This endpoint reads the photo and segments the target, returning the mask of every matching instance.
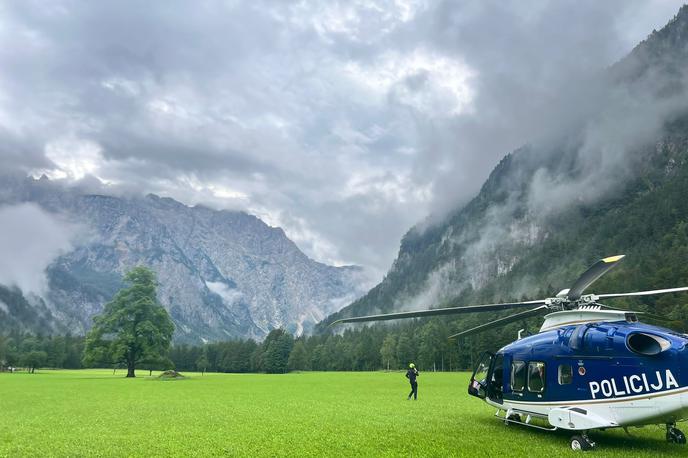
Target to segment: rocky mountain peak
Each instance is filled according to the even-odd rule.
[[[328,314],[341,308],[362,293],[363,277],[362,269],[333,267],[314,261],[298,249],[281,228],[270,227],[258,218],[243,212],[211,209],[201,205],[190,207],[170,198],[153,195],[122,197],[84,193],[75,188],[67,188],[43,178],[0,181],[0,204],[9,205],[32,203],[81,231],[69,252],[60,255],[47,268],[49,288],[42,298],[57,324],[74,333],[82,333],[90,327],[92,318],[121,286],[121,278],[128,268],[142,264],[151,267],[158,274],[160,302],[168,309],[177,326],[176,340],[193,341],[251,337],[261,339],[273,328],[283,327],[294,333],[305,332]]]

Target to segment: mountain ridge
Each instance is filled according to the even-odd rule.
[[[49,287],[44,303],[57,323],[72,333],[83,333],[90,325],[90,320],[121,286],[121,277],[127,269],[139,264],[149,265],[158,273],[160,299],[177,325],[176,339],[182,341],[215,340],[250,337],[260,339],[275,327],[284,327],[297,334],[307,331],[315,323],[356,295],[362,281],[362,269],[355,266],[332,267],[310,259],[289,239],[281,228],[270,227],[257,217],[244,212],[212,209],[203,205],[187,206],[173,199],[154,195],[125,197],[89,193],[63,187],[47,179],[0,180],[0,203],[6,205],[35,204],[45,211],[82,226],[72,250],[57,257],[47,268]]]
[[[603,75],[597,95],[604,94],[591,117],[549,143],[523,146],[504,156],[472,199],[434,224],[420,223],[407,232],[401,240],[399,253],[384,279],[364,296],[328,318],[317,329],[339,318],[412,309],[505,301],[554,295],[596,259],[619,252],[630,254],[619,269],[595,286],[616,285],[632,290],[647,281],[641,275],[643,263],[661,269],[656,261],[647,259],[651,251],[638,235],[646,223],[640,220],[622,231],[633,243],[622,243],[618,234],[606,233],[607,241],[589,228],[590,223],[609,231],[604,217],[625,221],[624,209],[635,215],[643,197],[676,186],[687,186],[683,180],[688,154],[688,100],[686,94],[688,67],[688,6],[683,6],[674,18],[661,31],[655,31]],[[657,237],[678,237],[676,226],[688,217],[688,211],[678,195],[671,193],[669,203],[675,207],[660,206],[670,217],[659,215],[657,209],[642,207],[656,218],[674,221],[657,229]],[[662,287],[688,281],[688,273],[681,268],[659,279]]]

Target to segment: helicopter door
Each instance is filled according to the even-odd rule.
[[[504,368],[504,355],[500,353],[493,358],[494,362],[489,375],[489,380],[487,392],[488,398],[493,401],[501,404],[503,401]]]
[[[472,375],[468,389],[468,394],[482,399],[486,398],[488,391],[488,378],[492,362],[495,356],[493,353],[487,352],[482,354],[478,364]]]

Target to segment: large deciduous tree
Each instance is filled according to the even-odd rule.
[[[89,365],[106,363],[110,365],[122,363],[127,365],[127,377],[135,377],[136,364],[146,361],[161,359],[168,351],[174,329],[174,325],[167,312],[157,301],[156,290],[157,283],[154,272],[147,268],[139,266],[128,272],[123,280],[131,285],[120,290],[111,302],[107,303],[102,313],[94,319],[94,326],[87,335],[84,356],[84,364]]]

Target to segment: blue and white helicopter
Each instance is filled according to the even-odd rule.
[[[533,301],[435,309],[340,319],[332,324],[409,318],[503,310],[509,308],[536,307],[459,333],[449,338],[460,338],[509,323],[548,312],[538,333],[515,341],[494,353],[484,352],[470,380],[468,393],[497,408],[496,415],[507,424],[512,423],[553,431],[559,429],[575,431],[570,443],[573,450],[590,450],[596,445],[588,436],[588,431],[657,424],[666,425],[666,440],[673,443],[686,444],[686,435],[675,427],[677,422],[688,420],[688,334],[639,322],[638,315],[643,313],[617,309],[598,303],[602,299],[645,296],[688,291],[686,287],[627,293],[605,294],[582,294],[590,285],[618,263],[625,256],[619,255],[600,260],[583,273],[570,289],[563,290],[555,297]]]

